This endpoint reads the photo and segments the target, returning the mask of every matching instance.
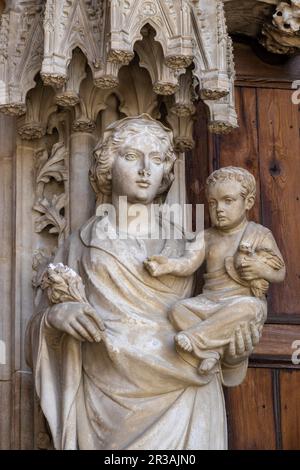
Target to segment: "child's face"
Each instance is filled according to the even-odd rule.
[[[218,182],[214,185],[211,185],[208,189],[208,199],[210,216],[212,225],[219,229],[226,230],[231,229],[236,227],[245,219],[247,210],[249,210],[253,204],[246,198],[242,197],[242,187],[240,183],[231,179],[230,181]]]

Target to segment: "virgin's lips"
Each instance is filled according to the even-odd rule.
[[[150,186],[151,184],[149,180],[137,180],[136,183],[140,186],[145,187],[145,188]]]

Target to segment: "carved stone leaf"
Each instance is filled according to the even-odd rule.
[[[35,229],[38,234],[47,227],[50,226],[49,233],[53,234],[57,234],[61,237],[66,226],[66,220],[61,214],[61,210],[65,207],[66,201],[66,197],[65,193],[60,195],[54,195],[51,201],[45,198],[38,200],[34,206],[34,210],[42,214],[35,222]]]
[[[32,263],[33,273],[32,283],[34,288],[38,288],[41,284],[42,275],[44,274],[46,266],[49,264],[53,256],[53,254],[51,250],[47,249],[43,248],[45,249],[38,249],[34,251]]]
[[[37,179],[37,183],[49,183],[50,179],[52,178],[59,182],[67,180],[67,170],[65,166],[65,161],[67,154],[67,150],[64,143],[58,143],[53,146],[50,158],[46,162],[43,166],[40,167],[38,172]]]

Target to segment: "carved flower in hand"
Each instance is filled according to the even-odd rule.
[[[61,263],[55,264],[49,264],[46,272],[42,280],[41,286],[43,290],[47,290],[48,297],[51,303],[54,304],[65,302],[75,302],[88,303],[85,293],[85,289],[81,277],[71,268]]]

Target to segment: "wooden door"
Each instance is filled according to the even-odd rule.
[[[209,136],[206,130],[206,111],[204,105],[199,102],[197,123],[195,127],[196,148],[187,158],[187,181],[189,202],[204,202],[204,185],[207,174],[214,169],[229,165],[245,167],[256,176],[258,192],[256,204],[251,214],[252,219],[270,228],[273,232],[286,261],[287,273],[285,282],[271,287],[268,297],[268,318],[261,342],[252,355],[246,380],[241,386],[225,390],[227,406],[229,434],[229,448],[234,449],[300,449],[300,366],[292,362],[292,353],[296,357],[300,344],[300,140],[299,133],[300,121],[299,106],[292,98],[294,91],[291,86],[300,76],[300,56],[287,60],[276,60],[273,56],[266,55],[263,62],[246,44],[237,44],[235,48],[235,60],[237,69],[236,104],[240,127],[227,136]]]

